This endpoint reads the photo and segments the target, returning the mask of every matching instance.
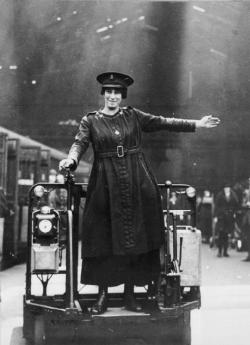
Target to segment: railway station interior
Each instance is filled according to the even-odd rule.
[[[143,134],[142,147],[158,183],[184,184],[195,188],[195,227],[200,235],[198,254],[183,246],[190,258],[197,254],[198,261],[189,262],[197,274],[201,293],[200,305],[190,312],[190,342],[182,345],[249,345],[250,309],[250,73],[250,1],[183,1],[41,0],[0,0],[0,299],[0,343],[4,345],[29,345],[23,334],[23,296],[25,292],[28,237],[29,201],[29,190],[36,183],[60,182],[59,162],[66,158],[83,116],[101,108],[103,99],[95,76],[106,71],[126,73],[134,78],[134,84],[129,87],[127,99],[123,100],[122,106],[130,106],[155,115],[198,120],[203,116],[212,114],[220,119],[220,125],[212,129],[197,129],[194,134],[160,131]],[[218,206],[223,198],[233,200],[228,209],[232,216],[226,233],[227,249],[222,246],[218,222]],[[94,158],[91,145],[82,158],[74,174],[75,182],[88,184]],[[118,344],[143,345],[145,340],[132,338]],[[172,192],[169,198],[175,210],[178,194]],[[185,224],[182,212],[177,213],[178,222]],[[84,204],[79,204],[81,221]],[[167,340],[164,344],[177,345]],[[186,259],[182,254],[183,267]]]

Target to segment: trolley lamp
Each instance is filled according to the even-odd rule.
[[[33,191],[35,195],[39,198],[40,198],[44,195],[46,191],[44,187],[40,185],[37,185],[34,189]]]
[[[190,186],[190,188],[189,186],[186,190],[186,194],[188,198],[194,198],[196,195],[196,190],[195,188]]]

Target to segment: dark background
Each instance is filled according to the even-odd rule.
[[[226,180],[232,184],[246,180],[250,175],[250,110],[250,3],[233,1],[201,1],[197,2],[119,1],[0,0],[0,125],[64,151],[68,150],[82,115],[89,111],[98,109],[103,102],[95,79],[97,74],[109,70],[118,71],[130,74],[136,81],[130,88],[126,103],[155,114],[198,119],[203,115],[210,114],[219,115],[222,124],[214,130],[200,130],[193,134],[169,134],[162,132],[144,135],[144,148],[160,183],[170,178],[173,182],[191,183],[200,189],[209,188],[216,192]],[[92,155],[90,149],[84,158],[91,163]]]

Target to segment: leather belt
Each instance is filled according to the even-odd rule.
[[[121,158],[125,156],[125,155],[137,153],[141,151],[140,148],[141,147],[127,148],[123,147],[125,146],[119,145],[116,147],[116,151],[104,152],[96,152],[97,157],[100,158],[114,157]]]

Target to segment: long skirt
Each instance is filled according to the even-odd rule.
[[[147,285],[149,282],[158,280],[160,272],[160,260],[159,249],[137,255],[119,256],[115,255],[103,257],[83,258],[81,278],[81,282],[84,284],[95,285],[116,286],[128,282],[132,282],[134,285],[141,286]]]

